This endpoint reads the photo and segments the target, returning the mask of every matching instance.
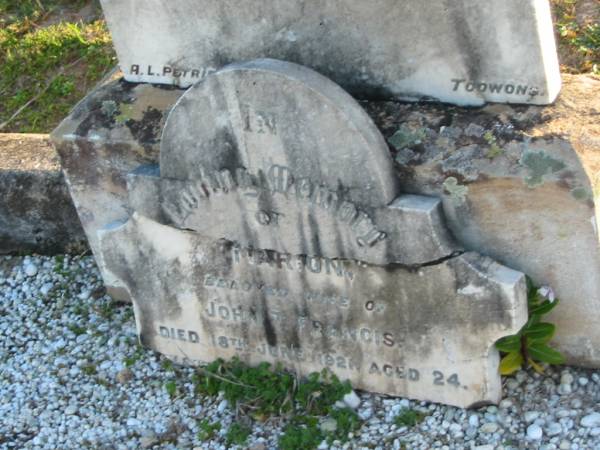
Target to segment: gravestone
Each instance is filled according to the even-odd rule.
[[[515,103],[546,104],[553,102],[560,89],[560,77],[549,4],[548,0],[428,0],[373,0],[368,2],[356,0],[327,0],[316,3],[306,0],[247,0],[243,2],[231,0],[101,0],[125,77],[128,81],[171,84],[187,87],[227,64],[266,57],[290,61],[309,66],[338,83],[354,95],[371,98],[394,98],[406,100],[436,100],[464,105],[478,105],[487,101]]]
[[[356,102],[337,85],[308,68],[272,60],[261,60],[227,67],[211,75],[183,95],[171,111],[163,132],[159,166],[142,166],[126,179],[132,216],[125,222],[109,224],[98,233],[104,267],[125,286],[133,301],[141,342],[178,362],[194,364],[236,356],[249,363],[278,362],[302,375],[328,368],[360,389],[462,406],[500,401],[501,389],[495,340],[518,331],[527,318],[524,276],[481,255],[463,252],[445,229],[440,199],[399,193],[387,147],[374,125]]]

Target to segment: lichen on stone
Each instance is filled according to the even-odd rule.
[[[396,131],[388,140],[388,141],[396,150],[400,150],[404,148],[409,148],[413,146],[421,144],[426,137],[426,132],[424,128],[413,130],[407,128],[403,126]]]
[[[131,119],[134,111],[134,109],[133,105],[129,104],[121,104],[119,107],[120,113],[115,119],[117,123],[122,124],[126,123],[127,121]]]
[[[519,162],[523,166],[527,169],[528,175],[525,179],[525,181],[528,187],[533,188],[540,186],[544,183],[544,176],[558,172],[562,170],[566,167],[565,163],[554,158],[544,151],[531,151],[529,150],[524,153]]]
[[[468,186],[460,185],[456,177],[447,177],[443,184],[445,191],[454,199],[460,202],[466,202],[466,197],[468,193]]]
[[[586,201],[592,199],[592,196],[590,192],[586,189],[582,187],[578,187],[571,190],[571,195],[576,199],[580,201]]]
[[[107,117],[111,117],[116,113],[118,108],[116,102],[112,100],[107,100],[102,102],[101,110],[103,114],[107,116]]]

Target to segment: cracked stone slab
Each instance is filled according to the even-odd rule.
[[[214,1],[210,0],[101,0],[123,72],[128,81],[171,84],[186,87],[230,63],[267,57],[289,61],[309,66],[338,83],[353,94],[365,98],[416,100],[437,100],[463,105],[480,105],[487,101],[514,103],[549,104],[557,97],[561,83],[550,9],[548,0],[462,0],[458,1],[380,0],[371,1],[325,0],[316,5],[308,0],[283,1],[279,0]]]
[[[125,288],[133,301],[140,342],[183,364],[196,364],[236,356],[251,364],[263,361],[278,362],[302,375],[328,368],[361,389],[463,406],[499,401],[501,393],[498,353],[493,344],[500,337],[517,332],[527,319],[524,275],[474,253],[460,253],[445,228],[438,198],[399,194],[383,139],[353,98],[314,71],[290,63],[262,60],[225,68],[184,94],[167,119],[161,144],[160,165],[143,165],[126,177],[131,215],[127,220],[107,225],[97,235],[105,270]],[[385,235],[369,242],[370,229],[381,230]],[[272,99],[263,94],[268,85]],[[263,220],[277,215],[278,221]]]
[[[100,243],[105,262],[113,275],[123,281],[133,299],[139,336],[142,343],[178,362],[191,365],[236,356],[249,363],[278,362],[302,375],[327,368],[359,389],[466,407],[481,403],[498,402],[501,397],[501,382],[498,368],[499,356],[492,344],[500,337],[517,332],[527,318],[524,276],[475,253],[466,253],[417,270],[409,270],[397,265],[378,267],[355,261],[290,255],[269,251],[244,248],[225,240],[216,241],[198,233],[160,224],[135,212],[125,224],[117,224],[100,232]]]
[[[446,257],[459,249],[445,229],[440,200],[418,196],[398,197],[397,180],[387,146],[380,133],[355,100],[331,81],[311,70],[294,64],[271,60],[260,60],[230,66],[210,76],[187,91],[173,108],[166,122],[161,143],[160,168],[143,168],[128,177],[131,206],[139,212],[182,229],[194,230],[216,239],[224,238],[248,246],[293,254],[318,255],[333,258],[355,259],[375,264],[399,263],[406,265],[423,264]]]
[[[462,245],[530,275],[537,285],[550,285],[562,301],[547,319],[558,326],[553,344],[563,352],[570,365],[600,367],[600,331],[597,312],[600,301],[600,257],[597,232],[600,155],[600,125],[595,112],[600,110],[600,78],[591,76],[563,74],[564,86],[556,104],[546,107],[532,106],[525,108],[506,105],[492,105],[479,109],[455,107],[443,104],[412,104],[389,102],[365,102],[361,103],[389,141],[403,191],[442,199],[447,226]],[[158,165],[161,134],[166,116],[185,91],[165,85],[133,84],[118,78],[102,83],[77,105],[52,136],[60,156],[64,173],[91,248],[95,256],[107,287],[114,297],[116,289],[128,298],[120,283],[108,273],[101,259],[97,231],[108,223],[129,218],[130,211],[126,181],[128,174],[143,164]],[[542,177],[544,184],[527,185],[537,172],[531,162],[541,153],[564,163],[566,167],[556,173],[549,170]]]

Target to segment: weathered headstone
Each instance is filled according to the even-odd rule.
[[[523,275],[474,253],[461,253],[445,229],[439,199],[398,193],[385,143],[358,104],[334,83],[306,68],[269,59],[227,67],[190,89],[173,109],[164,129],[159,167],[143,167],[128,176],[129,203],[134,212],[127,222],[108,226],[99,233],[102,258],[107,269],[125,285],[134,302],[140,341],[175,360],[190,364],[237,356],[250,363],[262,361],[279,362],[303,375],[327,367],[358,388],[463,406],[500,400],[501,389],[495,340],[518,330],[527,317]]]
[[[267,57],[295,62],[312,67],[356,95],[373,98],[396,98],[408,100],[432,99],[466,105],[477,105],[487,101],[517,103],[548,104],[555,100],[560,88],[560,76],[549,4],[548,0],[431,0],[427,1],[415,0],[327,0],[316,3],[306,0],[247,0],[243,2],[231,0],[101,0],[125,77],[129,81],[172,84],[187,87],[229,63]]]
[[[131,207],[158,220],[163,213],[177,228],[195,230],[216,239],[224,238],[257,248],[274,249],[284,253],[318,255],[333,258],[355,259],[375,264],[398,263],[406,265],[422,264],[443,258],[456,250],[436,216],[439,202],[398,198],[397,180],[385,141],[366,113],[340,88],[323,77],[300,66],[272,60],[260,60],[256,62],[230,66],[189,91],[178,103],[170,115],[162,137],[160,161],[160,177],[134,176],[130,179]],[[150,189],[160,191],[160,202],[145,195]],[[152,182],[159,184],[150,188]]]
[[[565,86],[556,104],[551,106],[516,107],[508,105],[490,105],[482,109],[460,108],[437,104],[414,104],[369,101],[361,103],[389,141],[402,191],[442,198],[448,228],[467,249],[483,253],[508,266],[529,274],[537,284],[552,286],[561,302],[548,320],[557,325],[557,333],[553,343],[566,357],[569,365],[600,366],[600,330],[597,326],[600,300],[600,256],[596,226],[597,206],[600,129],[595,111],[600,110],[600,81],[589,75],[565,75]],[[98,86],[82,101],[52,134],[69,188],[90,245],[108,290],[115,297],[129,299],[120,282],[105,269],[96,232],[107,223],[124,220],[131,215],[126,186],[127,175],[141,165],[159,163],[161,134],[167,114],[185,91],[162,85],[128,83],[118,76]]]

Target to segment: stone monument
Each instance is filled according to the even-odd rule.
[[[162,83],[188,87],[226,64],[266,57],[294,62],[311,67],[359,97],[411,100],[434,100],[464,105],[480,105],[487,101],[515,103],[546,104],[554,101],[560,89],[560,77],[549,4],[548,0],[370,0],[327,0],[316,3],[308,0],[218,0],[101,0],[126,81]]]
[[[439,198],[400,194],[386,142],[359,104],[332,81],[303,66],[272,60],[260,60],[228,66],[212,74],[186,92],[174,106],[164,128],[158,165],[143,165],[126,176],[131,215],[126,221],[109,224],[99,232],[99,250],[105,269],[124,286],[133,300],[141,342],[179,362],[193,364],[237,356],[251,364],[263,361],[278,362],[302,375],[328,368],[360,389],[462,406],[500,401],[501,389],[495,340],[518,331],[527,319],[524,276],[487,258],[461,249],[447,231]]]

